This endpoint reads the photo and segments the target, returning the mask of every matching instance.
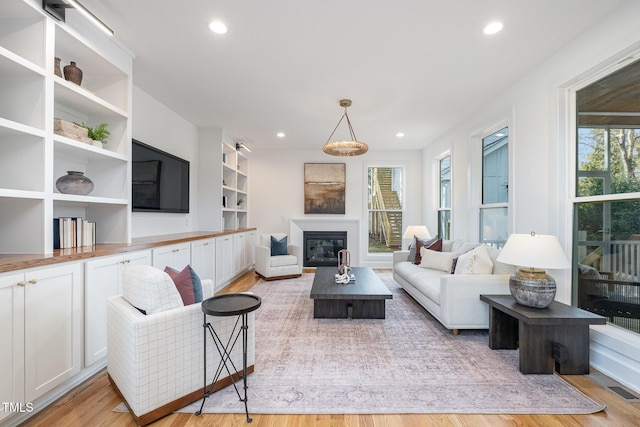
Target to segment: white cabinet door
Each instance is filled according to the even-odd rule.
[[[81,335],[83,320],[83,306],[82,299],[84,275],[82,263],[75,263],[47,269],[25,272],[25,397],[26,401],[32,401],[78,373],[81,368]]]
[[[246,237],[245,233],[238,233],[233,235],[234,259],[234,275],[240,272],[245,269],[246,263],[246,247],[245,245]]]
[[[13,274],[0,277],[0,333],[3,343],[0,349],[0,402],[19,403],[25,404],[24,378],[24,274]],[[9,415],[13,415],[13,411],[0,410],[0,422]]]
[[[192,267],[201,279],[209,279],[215,282],[215,265],[216,261],[215,256],[215,239],[204,239],[200,240],[194,241],[191,244],[191,265]]]
[[[180,271],[190,263],[191,256],[190,251],[190,242],[166,246],[153,249],[152,253],[153,259],[153,266],[162,270],[168,266],[176,270]]]
[[[254,267],[255,261],[255,257],[256,235],[256,230],[250,231],[246,233],[245,243],[246,253],[245,251],[246,257],[246,261],[247,263],[246,268]]]
[[[215,287],[217,291],[226,285],[229,279],[233,276],[234,261],[233,237],[230,235],[227,235],[216,238],[216,265],[215,272],[216,276]]]
[[[102,257],[87,261],[85,267],[85,329],[84,360],[85,366],[89,366],[107,355],[107,317],[106,300],[111,297],[122,293],[122,273],[127,267],[138,264],[151,265],[151,251],[140,251],[121,255]]]

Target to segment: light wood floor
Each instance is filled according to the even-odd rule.
[[[304,427],[308,426],[355,427],[434,426],[485,426],[489,427],[512,426],[640,426],[640,403],[628,403],[613,393],[595,383],[585,375],[562,376],[567,381],[588,396],[599,402],[607,405],[607,409],[600,413],[589,415],[475,415],[443,414],[417,415],[413,414],[385,415],[271,415],[251,414],[254,422],[250,425],[258,427]],[[28,420],[23,426],[40,426],[44,427],[61,426],[90,426],[121,427],[136,426],[129,414],[111,412],[121,402],[106,377],[106,372],[101,372]],[[174,413],[152,424],[153,427],[204,426],[247,426],[244,414],[204,414],[197,417],[192,414]],[[258,279],[250,271],[224,290],[225,293],[234,292],[243,292],[251,289]]]

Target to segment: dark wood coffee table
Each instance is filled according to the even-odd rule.
[[[352,267],[351,272],[356,278],[355,283],[335,284],[335,275],[338,271],[336,267],[318,267],[316,270],[310,296],[314,301],[314,318],[342,318],[365,319],[385,319],[385,300],[394,298],[391,293],[370,267]]]
[[[589,324],[606,324],[606,318],[575,307],[554,301],[546,308],[535,308],[523,306],[515,302],[511,295],[480,295],[480,299],[490,305],[489,348],[494,349],[515,349],[519,347],[519,369],[522,374],[553,374],[554,368],[560,374],[589,374]]]

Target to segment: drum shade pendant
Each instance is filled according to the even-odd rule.
[[[339,105],[344,108],[344,113],[323,147],[323,151],[327,154],[337,156],[355,156],[365,154],[368,150],[368,146],[363,142],[358,141],[353,130],[347,111],[347,107],[351,106],[352,102],[350,99],[341,99]],[[343,119],[346,119],[351,140],[342,140],[332,141],[332,138]]]

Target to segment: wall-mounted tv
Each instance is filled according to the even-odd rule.
[[[189,213],[189,178],[190,162],[133,139],[132,144],[132,212]]]

